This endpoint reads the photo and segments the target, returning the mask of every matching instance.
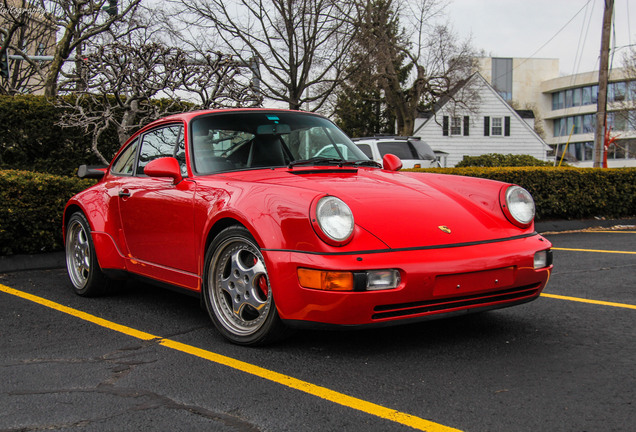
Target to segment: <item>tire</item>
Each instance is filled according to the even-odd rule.
[[[287,330],[278,316],[263,256],[258,245],[247,229],[241,226],[233,226],[223,230],[213,241],[206,252],[203,291],[206,308],[216,328],[229,341],[236,344],[254,346],[272,342],[286,336]]]
[[[108,289],[109,282],[108,278],[104,275],[99,266],[90,232],[90,227],[86,218],[80,211],[72,214],[68,221],[66,228],[65,250],[67,271],[75,293],[81,296],[91,297],[105,294]]]

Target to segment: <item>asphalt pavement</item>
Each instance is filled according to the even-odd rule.
[[[303,331],[276,345],[256,349],[233,346],[220,338],[196,298],[130,281],[118,295],[91,299],[78,297],[72,292],[62,263],[46,269],[0,270],[0,431],[107,431],[116,430],[205,431],[457,431],[633,431],[636,420],[636,225],[633,220],[601,222],[617,229],[583,230],[577,225],[536,227],[554,244],[555,268],[542,298],[528,304],[475,315],[384,329],[339,332]]]

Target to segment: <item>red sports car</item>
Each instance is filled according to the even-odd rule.
[[[73,197],[66,206],[64,220],[66,263],[75,293],[89,297],[107,291],[121,274],[140,276],[198,294],[220,334],[234,343],[255,346],[282,336],[289,327],[326,326],[352,327],[394,324],[517,305],[538,298],[552,270],[551,244],[533,230],[534,202],[529,193],[519,186],[481,179],[425,173],[397,172],[402,165],[397,157],[386,154],[382,166],[368,159],[334,123],[319,115],[294,111],[262,109],[240,109],[191,112],[163,118],[144,127],[125,143],[108,168],[80,167],[80,175],[99,178],[98,183]]]

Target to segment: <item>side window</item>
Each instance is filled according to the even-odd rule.
[[[121,153],[117,159],[113,164],[111,170],[112,173],[120,175],[132,175],[134,170],[135,157],[136,157],[139,139],[136,139]]]
[[[144,175],[144,167],[152,160],[162,157],[175,157],[178,153],[177,144],[181,134],[182,125],[174,125],[153,130],[145,134],[143,137],[137,168],[137,175]]]
[[[370,159],[373,159],[371,146],[368,144],[356,144],[361,151]]]
[[[410,146],[408,142],[382,142],[378,144],[378,149],[382,157],[389,153],[393,154],[404,160],[411,159],[419,159],[414,149]]]

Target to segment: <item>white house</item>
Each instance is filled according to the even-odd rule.
[[[474,99],[476,108],[467,108],[453,101],[453,96],[440,101],[434,112],[423,114],[415,120],[414,135],[425,141],[439,154],[445,155],[441,160],[443,166],[453,167],[466,156],[476,156],[490,153],[531,155],[541,160],[547,160],[547,152],[551,149],[532,128],[533,119],[524,120],[520,114],[513,109],[479,73],[476,73],[452,93],[459,99],[468,95]]]

